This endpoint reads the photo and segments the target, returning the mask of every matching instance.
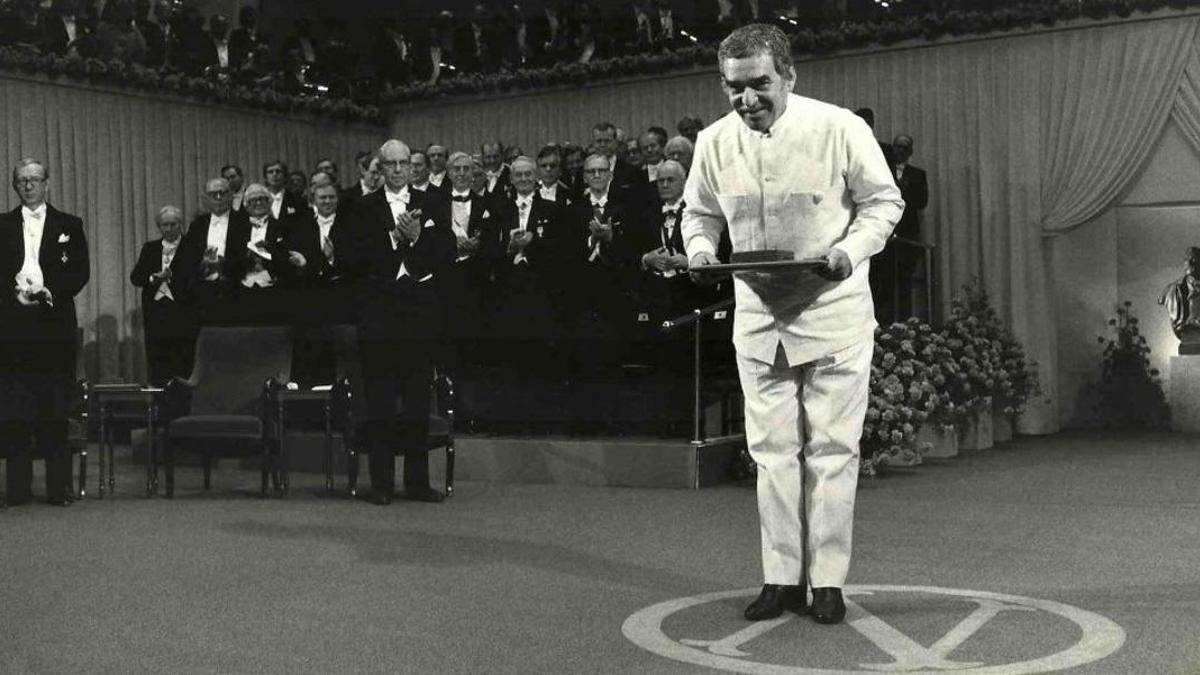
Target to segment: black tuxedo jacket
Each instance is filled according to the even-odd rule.
[[[320,284],[331,283],[334,279],[348,276],[352,272],[345,261],[354,259],[354,238],[352,230],[352,208],[339,208],[328,234],[334,248],[334,260],[332,265],[323,253],[319,226],[316,217],[310,210],[293,218],[286,223],[285,246],[288,251],[296,251],[305,257],[306,264],[301,272],[289,264],[286,273],[292,279]]]
[[[421,234],[415,243],[402,242],[393,249],[390,233],[396,225],[386,197],[386,187],[355,203],[356,243],[352,248],[352,259],[349,264],[364,278],[364,304],[359,323],[360,338],[366,340],[414,339],[434,340],[440,332],[440,299],[438,293],[438,278],[449,270],[456,256],[456,241],[450,225],[449,202],[440,195],[409,190],[408,213],[420,208]],[[397,278],[402,263],[406,276]]]
[[[277,219],[281,221],[285,221],[307,211],[311,211],[311,207],[306,203],[303,197],[293,195],[285,189],[283,199]]]
[[[497,257],[497,277],[502,281],[506,275],[523,270],[521,265],[528,265],[527,269],[540,276],[546,276],[555,274],[555,263],[564,253],[567,246],[563,207],[554,202],[544,200],[534,191],[531,209],[525,229],[533,235],[533,240],[523,253],[528,262],[518,265],[513,263],[514,255],[508,254],[508,247],[512,237],[512,231],[519,226],[519,212],[514,198],[496,202],[499,213],[496,223],[499,237]]]
[[[243,276],[251,271],[253,255],[248,249],[253,224],[249,221],[249,216],[245,214],[245,226],[234,229],[232,219],[226,246],[227,260],[230,264],[231,282],[239,286]],[[286,277],[288,273],[286,238],[286,224],[267,215],[267,231],[264,239],[267,252],[271,254],[271,259],[265,263],[264,267],[275,279],[277,283]]]
[[[132,285],[141,289],[142,306],[146,307],[153,303],[159,286],[151,281],[150,276],[161,271],[161,263],[163,244],[162,238],[146,242],[141,248],[138,259],[130,275]],[[184,268],[182,255],[183,249],[182,240],[170,265],[172,280],[168,282],[172,295],[177,302],[182,302],[183,298],[181,293],[183,289],[180,280],[184,279],[186,272]]]
[[[928,201],[928,195],[927,176],[924,170],[911,165],[906,165],[900,179],[897,183],[906,206],[895,230],[895,235],[920,241],[920,210],[926,208]],[[896,170],[893,166],[893,175]]]
[[[578,262],[611,266],[624,266],[634,261],[637,254],[637,232],[644,227],[644,210],[640,196],[633,191],[619,189],[614,186],[610,188],[606,204],[600,218],[613,221],[613,237],[611,242],[601,244],[599,259],[589,261],[591,251],[588,245],[590,223],[595,215],[589,191],[585,192],[572,209],[573,216],[569,234],[565,235],[568,256],[576,258]]]
[[[173,291],[179,290],[191,295],[205,280],[201,269],[207,244],[210,214],[199,214],[192,220],[176,254],[176,260],[180,266],[179,287],[173,287]],[[228,285],[240,278],[239,273],[245,267],[239,267],[239,260],[245,261],[246,245],[249,240],[249,218],[244,210],[236,211],[229,212],[229,223],[226,235],[226,242],[221,273],[221,283]]]
[[[0,215],[0,309],[0,345],[9,340],[37,341],[41,340],[67,342],[72,346],[70,355],[63,356],[70,360],[69,367],[74,372],[74,348],[76,337],[77,321],[74,298],[89,280],[90,269],[87,245],[81,218],[61,212],[47,203],[38,261],[43,274],[44,285],[52,296],[52,306],[24,307],[18,302],[14,290],[16,277],[24,263],[24,227],[20,207]],[[7,355],[0,355],[1,362]]]

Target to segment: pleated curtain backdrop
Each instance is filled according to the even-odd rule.
[[[78,215],[84,220],[91,257],[91,280],[75,300],[84,337],[83,364],[85,375],[93,381],[142,380],[145,374],[138,291],[128,280],[143,242],[159,237],[154,219],[159,208],[169,203],[180,207],[188,220],[203,208],[202,196],[205,180],[218,175],[221,166],[232,163],[243,167],[248,182],[261,181],[261,164],[277,158],[308,174],[320,157],[329,156],[338,161],[343,184],[358,179],[353,160],[356,151],[376,148],[386,137],[386,129],[325,123],[297,117],[245,111],[133,93],[0,75],[0,141],[7,173],[19,158],[30,156],[45,160],[51,175],[50,202],[62,210]],[[20,206],[16,194],[9,188],[2,203],[8,210]]]
[[[1163,12],[1113,24],[1081,24],[1063,29],[939,44],[907,46],[864,54],[798,61],[796,92],[854,109],[865,105],[875,110],[877,136],[884,141],[901,132],[915,137],[913,164],[928,170],[931,197],[923,216],[926,240],[937,246],[935,268],[943,306],[965,282],[981,277],[1002,317],[1011,325],[1039,366],[1043,393],[1021,420],[1023,433],[1045,433],[1057,430],[1057,343],[1052,272],[1044,239],[1082,224],[1113,206],[1138,173],[1171,116],[1200,149],[1200,63],[1196,43],[1196,12]],[[392,130],[403,138],[442,139],[453,147],[470,149],[486,137],[518,142],[531,152],[544,141],[565,139],[587,142],[592,123],[606,118],[632,132],[656,123],[672,129],[682,114],[699,113],[708,123],[729,111],[714,70],[656,80],[441,107],[415,106],[396,114]]]

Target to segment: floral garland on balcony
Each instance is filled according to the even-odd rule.
[[[68,55],[43,54],[29,47],[0,47],[0,70],[53,78],[63,77],[74,81],[113,85],[151,92],[180,96],[199,101],[234,105],[287,114],[305,114],[347,121],[385,125],[388,119],[378,106],[360,104],[345,98],[294,95],[271,88],[217,81],[115,60],[105,60]]]
[[[388,121],[380,107],[461,95],[490,95],[565,86],[576,86],[614,78],[651,75],[715,64],[717,45],[701,43],[667,52],[632,55],[495,74],[471,74],[444,80],[435,84],[423,83],[386,89],[376,101],[364,102],[330,96],[307,96],[282,92],[272,88],[232,84],[174,74],[134,64],[73,56],[46,55],[22,47],[0,47],[0,70],[4,70],[138,88],[201,100],[286,113],[298,113],[380,125]],[[1095,20],[1130,17],[1134,12],[1200,7],[1200,0],[1053,0],[1049,2],[1021,2],[994,9],[897,16],[870,21],[846,22],[827,27],[798,29],[790,35],[795,54],[820,55],[916,39],[933,40],[941,38],[1053,26],[1061,22],[1084,18]]]

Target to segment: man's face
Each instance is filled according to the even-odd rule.
[[[222,178],[210,180],[206,185],[206,196],[210,212],[217,215],[221,215],[230,210],[232,200],[232,192],[227,181]]]
[[[537,160],[540,179],[545,185],[553,185],[561,178],[561,159],[556,155],[548,155]]]
[[[428,160],[424,153],[417,152],[411,154],[412,176],[411,180],[413,184],[421,185],[428,181],[430,173],[430,168]]]
[[[324,173],[329,176],[332,181],[336,184],[338,181],[338,170],[335,164],[330,160],[323,160],[316,165],[316,170]]]
[[[259,194],[244,200],[244,208],[248,216],[252,218],[261,218],[269,213],[272,201],[269,195]]]
[[[904,163],[911,157],[913,149],[913,144],[911,139],[906,136],[898,136],[893,140],[892,147],[892,156],[896,163]]]
[[[448,173],[451,183],[453,189],[461,193],[470,190],[472,179],[472,164],[469,160],[464,158],[455,161],[449,168]]]
[[[387,145],[381,151],[379,166],[386,186],[393,191],[398,191],[407,186],[411,177],[412,167],[411,163],[410,152],[401,146]]]
[[[690,168],[692,161],[693,152],[684,144],[678,143],[676,144],[668,144],[668,149],[666,153],[666,158],[678,162],[686,168]]]
[[[372,159],[368,167],[363,173],[362,177],[364,185],[370,190],[376,190],[381,186],[383,179],[378,163],[378,159]]]
[[[313,202],[319,215],[326,217],[332,215],[336,212],[338,201],[338,193],[336,188],[331,184],[327,185],[322,185],[316,188],[313,194]]]
[[[227,168],[222,174],[222,176],[229,184],[231,190],[236,193],[242,189],[244,182],[244,178],[238,170],[233,168]]]
[[[273,192],[277,192],[284,188],[287,178],[283,165],[278,164],[268,165],[264,170],[264,181],[267,188]]]
[[[640,147],[636,141],[629,141],[625,144],[627,149],[625,154],[626,160],[630,165],[637,167],[642,167],[644,164],[644,159]]]
[[[173,243],[179,240],[182,234],[182,223],[180,217],[173,214],[169,214],[161,219],[158,224],[158,228],[163,239],[168,242]]]
[[[285,188],[290,194],[297,195],[303,195],[307,187],[308,181],[305,175],[299,171],[294,171],[287,176]]]
[[[536,168],[532,163],[525,161],[518,161],[511,168],[510,178],[513,186],[519,195],[526,195],[532,193],[536,186],[537,182],[537,172]]]
[[[657,187],[660,200],[665,204],[675,202],[682,196],[684,187],[684,178],[678,171],[672,170],[667,171],[659,171],[657,178]]]
[[[438,145],[433,145],[428,148],[427,155],[431,170],[436,173],[441,173],[446,171],[447,151],[445,147]]]
[[[657,164],[664,160],[662,147],[659,142],[658,137],[652,134],[643,134],[638,143],[640,151],[645,163],[650,164]]]
[[[582,171],[585,158],[581,152],[571,152],[564,158],[563,167],[567,174],[573,176],[579,176]]]
[[[788,95],[794,84],[794,79],[786,79],[776,71],[774,61],[769,53],[764,52],[754,56],[739,58],[727,58],[721,63],[722,84],[733,108],[749,128],[756,131],[767,131],[786,108]]]
[[[617,147],[616,130],[609,130],[607,131],[593,131],[593,144],[597,152],[611,158],[616,154]]]
[[[473,163],[472,167],[471,182],[471,189],[477,193],[482,193],[487,190],[488,180],[488,176],[481,164]]]
[[[585,162],[583,171],[585,180],[588,186],[593,192],[602,193],[606,191],[611,178],[611,171],[607,161],[601,158],[591,158]]]
[[[481,148],[481,155],[480,160],[485,170],[493,172],[499,170],[502,158],[500,146],[491,142],[490,144],[484,144]]]
[[[45,202],[48,189],[48,180],[45,176],[45,171],[43,167],[37,164],[29,164],[17,170],[13,180],[13,187],[23,205],[31,210],[35,209]]]

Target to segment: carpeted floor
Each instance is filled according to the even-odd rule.
[[[222,470],[209,494],[201,493],[198,469],[181,471],[177,500],[143,499],[139,467],[121,465],[117,495],[60,509],[38,504],[0,511],[0,673],[695,673],[716,665],[740,672],[823,672],[890,670],[989,673],[1050,672],[1078,663],[1078,673],[1200,673],[1200,439],[1178,435],[1076,433],[1034,438],[886,474],[859,486],[849,622],[829,628],[794,615],[771,625],[745,623],[739,613],[760,581],[754,489],[733,485],[697,491],[459,483],[456,498],[439,506],[399,501],[385,508],[319,495],[320,476],[294,475],[292,498],[260,500],[254,495],[257,473]],[[732,596],[645,611],[658,603],[721,592]]]

